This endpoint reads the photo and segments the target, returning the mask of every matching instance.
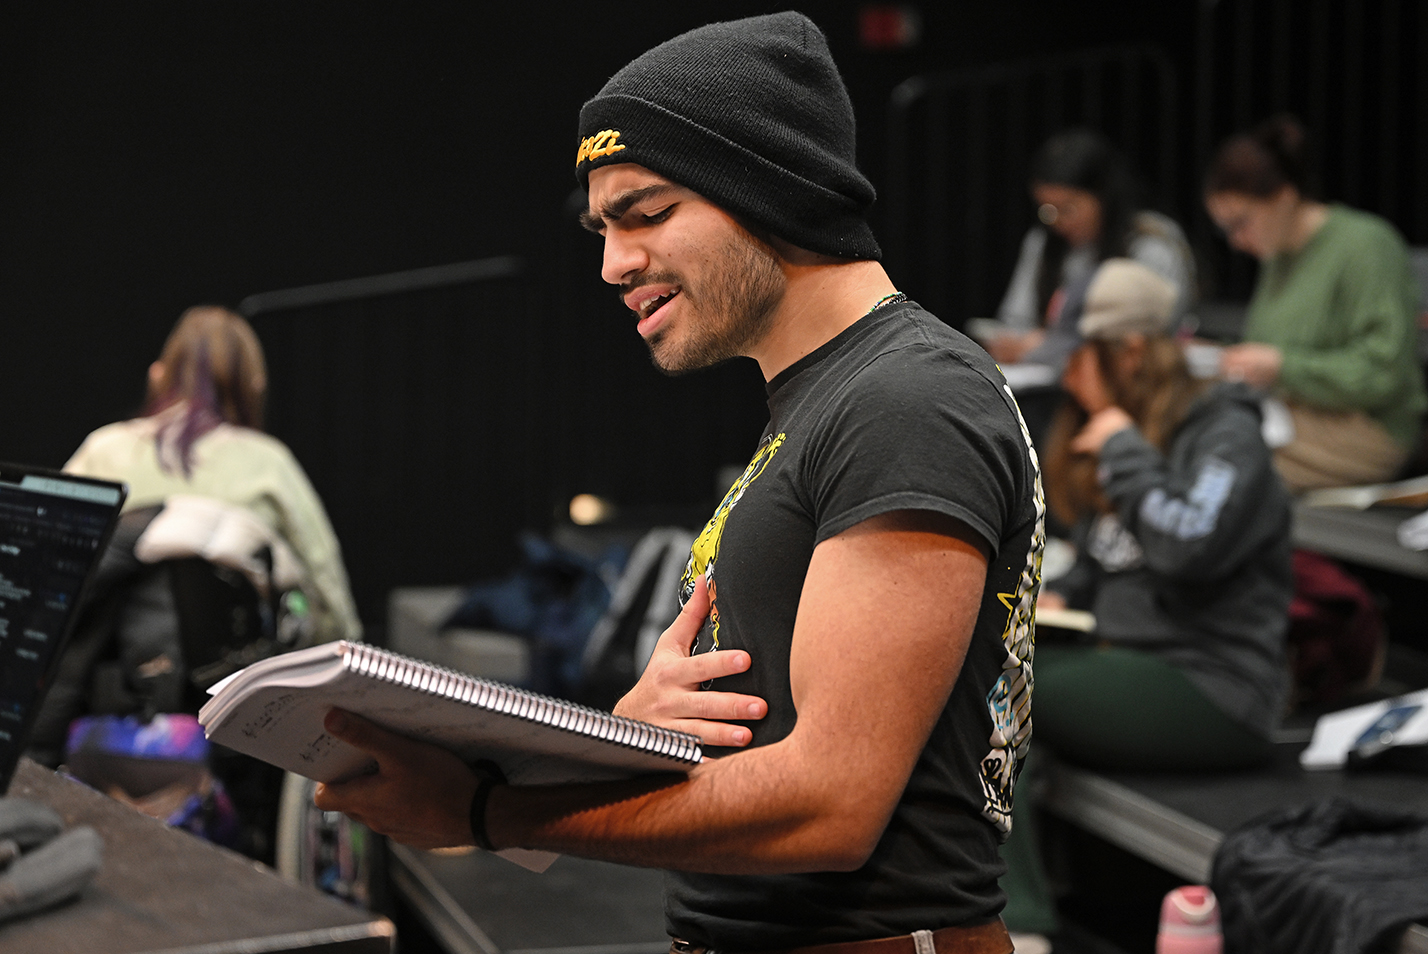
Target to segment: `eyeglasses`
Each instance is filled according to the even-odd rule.
[[[1058,221],[1074,216],[1082,212],[1087,204],[1086,200],[1078,196],[1070,198],[1059,203],[1046,202],[1041,204],[1037,210],[1038,219],[1046,226],[1052,226]]]

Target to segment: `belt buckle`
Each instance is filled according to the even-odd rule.
[[[712,954],[709,949],[677,937],[671,937],[670,954]]]

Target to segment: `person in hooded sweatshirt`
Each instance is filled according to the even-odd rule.
[[[1264,763],[1290,688],[1285,645],[1292,589],[1289,497],[1262,436],[1258,397],[1242,383],[1199,380],[1188,372],[1182,348],[1168,333],[1176,292],[1171,284],[1133,259],[1113,258],[1098,266],[1077,329],[1083,340],[1072,354],[1061,381],[1071,397],[1048,433],[1045,466],[1048,505],[1072,531],[1078,559],[1067,574],[1043,584],[1037,607],[1091,610],[1095,629],[1083,643],[1037,641],[1033,762],[1047,749],[1061,760],[1097,769],[1218,771]],[[1014,833],[1002,851],[1009,864],[1007,922],[1012,931],[1053,931],[1056,921],[1039,872],[1033,832],[1014,813]]]

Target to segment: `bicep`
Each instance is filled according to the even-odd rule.
[[[798,721],[788,740],[845,784],[853,782],[863,797],[889,814],[957,680],[980,608],[988,558],[986,543],[958,520],[926,511],[899,511],[866,520],[820,544],[814,551],[800,600],[790,659],[790,680]]]

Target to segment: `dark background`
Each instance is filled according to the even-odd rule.
[[[1423,110],[1428,73],[1411,65],[1428,23],[1420,4],[1400,0],[1075,3],[1022,0],[921,4],[922,40],[912,48],[877,52],[859,42],[859,2],[519,4],[149,0],[143,3],[6,5],[0,24],[0,458],[60,466],[91,429],[137,411],[146,369],[181,310],[200,301],[234,305],[254,293],[495,256],[518,256],[520,275],[484,289],[255,318],[274,369],[272,430],[290,443],[326,500],[343,541],[365,619],[376,622],[391,584],[455,582],[498,571],[512,561],[517,528],[547,529],[573,492],[591,491],[663,518],[692,522],[715,494],[718,468],[744,462],[763,422],[761,381],[747,361],[671,382],[653,370],[624,310],[598,278],[599,244],[571,221],[577,109],[623,63],[655,43],[704,22],[797,7],[826,31],[860,116],[860,162],[881,190],[888,175],[888,98],[906,78],[1125,44],[1153,48],[1172,69],[1179,99],[1163,122],[1179,155],[1175,180],[1153,190],[1194,234],[1209,297],[1242,297],[1253,274],[1208,231],[1196,197],[1200,165],[1211,140],[1285,105],[1310,115],[1340,151],[1323,154],[1331,194],[1386,213],[1414,242],[1428,241]],[[1012,182],[1014,216],[985,236],[957,234],[989,248],[985,280],[937,302],[949,323],[992,310],[1031,211]],[[887,267],[915,298],[925,278],[893,257]]]

